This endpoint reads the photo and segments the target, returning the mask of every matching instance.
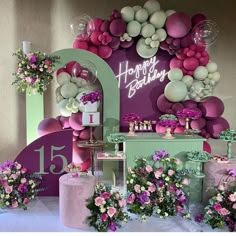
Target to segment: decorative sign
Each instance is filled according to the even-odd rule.
[[[169,62],[172,57],[168,52],[159,49],[158,53],[154,57],[146,59],[140,57],[137,53],[134,45],[128,49],[118,50],[114,52],[111,57],[107,59],[107,62],[113,70],[115,74],[118,81],[118,85],[120,90],[120,127],[121,131],[127,131],[127,124],[121,118],[126,114],[132,112],[139,114],[141,117],[141,119],[151,120],[155,120],[159,117],[160,113],[157,109],[156,104],[157,98],[163,93],[165,85],[169,82],[167,75],[169,68]]]
[[[83,112],[82,115],[82,125],[85,126],[96,126],[100,125],[100,112]]]
[[[21,164],[26,168],[32,173],[34,172],[40,174],[43,179],[41,187],[46,189],[40,193],[41,196],[58,196],[59,192],[59,179],[62,174],[64,174],[64,167],[69,164],[72,160],[72,142],[73,130],[64,130],[62,131],[54,132],[41,137],[37,139],[26,147],[16,158],[15,160]]]

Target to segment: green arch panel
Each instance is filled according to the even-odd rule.
[[[60,68],[60,67],[64,67],[66,63],[70,61],[75,60],[79,62],[84,60],[88,60],[95,64],[97,71],[98,78],[101,84],[103,91],[103,136],[104,140],[108,140],[106,138],[110,133],[114,132],[114,128],[119,132],[119,119],[120,99],[120,95],[118,87],[118,83],[115,74],[111,68],[103,59],[96,55],[86,50],[69,48],[70,49],[64,49],[57,51],[53,52],[52,54],[60,57],[59,61],[56,64],[56,70]]]

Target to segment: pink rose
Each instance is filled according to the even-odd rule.
[[[11,178],[15,180],[16,180],[18,176],[15,174],[11,174],[10,178]]]
[[[134,187],[135,192],[140,193],[141,192],[140,187],[140,185],[136,184]]]
[[[234,209],[236,209],[236,203],[234,203],[232,207]]]
[[[216,200],[220,202],[224,201],[223,200],[222,196],[221,195],[217,195]]]
[[[181,164],[181,160],[179,158],[175,158],[175,161],[177,165]]]
[[[168,175],[170,176],[174,175],[175,171],[174,171],[171,169],[168,170]]]
[[[112,195],[108,192],[104,192],[99,196],[105,199],[107,199]]]
[[[10,175],[11,174],[11,170],[8,168],[6,168],[3,172],[4,175]]]
[[[13,191],[13,186],[11,186],[7,185],[5,188],[6,193],[9,194]]]
[[[149,185],[148,190],[150,192],[155,192],[156,190],[156,186],[154,184],[150,184],[152,185]]]
[[[219,211],[222,207],[220,203],[216,202],[216,204],[215,202],[213,206],[216,211]]]
[[[23,184],[27,182],[26,178],[21,178],[21,183]]]
[[[12,207],[15,208],[19,207],[18,206],[18,202],[17,201],[13,201],[12,203]]]
[[[232,194],[230,194],[228,198],[231,202],[236,202],[236,193]]]
[[[223,185],[219,185],[218,188],[220,191],[224,191],[225,189]]]
[[[182,212],[183,209],[184,208],[179,205],[177,205],[177,210],[178,212]]]
[[[23,203],[27,205],[30,201],[29,200],[28,198],[24,198]]]
[[[122,208],[126,206],[126,200],[125,199],[121,199],[120,201],[119,199],[119,206]]]
[[[23,174],[27,172],[27,170],[24,166],[21,170],[21,174],[22,172]]]
[[[221,208],[219,211],[220,214],[226,216],[224,215],[228,215],[230,212],[225,208]]]
[[[102,221],[106,221],[108,217],[107,213],[102,213],[101,215]]]
[[[112,207],[109,207],[107,213],[111,219],[112,216],[113,218],[113,216],[116,212],[116,208]]]
[[[157,179],[161,177],[162,174],[164,169],[162,168],[164,167],[159,167],[154,173],[154,174]]]
[[[117,192],[115,193],[115,197],[117,200],[121,197],[120,196],[119,192]]]
[[[17,163],[16,164],[16,169],[20,170],[22,166],[21,164]]]
[[[133,203],[135,199],[135,195],[133,193],[129,195],[127,199],[127,201],[130,205],[131,204]]]
[[[190,180],[188,178],[184,178],[182,181],[182,184],[187,185],[191,184],[190,183]]]
[[[5,188],[7,186],[8,186],[7,180],[3,179],[0,179],[0,184]]]
[[[146,166],[146,170],[149,174],[152,170],[153,172],[153,170],[152,166],[148,165]]]
[[[95,200],[95,205],[97,206],[101,206],[104,200],[102,197],[96,197]]]

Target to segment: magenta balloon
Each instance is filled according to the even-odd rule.
[[[179,110],[183,109],[184,107],[182,103],[176,102],[178,103],[174,103],[171,108],[175,113]]]
[[[88,48],[88,52],[89,51],[97,55],[98,53],[98,48],[96,46],[92,45],[91,44]]]
[[[63,68],[59,68],[56,72],[56,76],[57,76],[61,73],[63,72],[67,72],[66,68],[62,67]]]
[[[204,66],[208,63],[210,58],[208,57],[210,56],[207,56],[199,58],[199,65]]]
[[[171,59],[170,62],[170,69],[175,68],[180,68],[180,70],[183,66],[183,61],[178,59],[178,58],[175,57]]]
[[[69,118],[69,123],[72,129],[77,130],[82,130],[86,128],[83,126],[82,125],[82,113],[80,112],[76,113],[72,113],[72,114]]]
[[[73,130],[73,135],[77,137],[79,136],[82,131],[77,130]]]
[[[80,172],[87,172],[87,171],[91,166],[91,158],[89,158],[84,162],[79,164],[80,170]]]
[[[73,67],[75,64],[76,63],[78,62],[76,61],[71,61],[69,62],[65,65],[65,66],[67,73],[70,73],[68,74],[72,75],[72,71]]]
[[[69,117],[60,116],[59,120],[61,124],[64,129],[70,128],[69,119]]]
[[[185,122],[186,123],[184,118],[179,118],[178,121],[179,119],[179,123],[181,126],[185,126]]]
[[[88,42],[84,41],[83,41],[76,39],[73,44],[73,48],[77,48],[87,50],[88,48]]]
[[[172,108],[170,107],[174,104],[168,100],[165,96],[166,95],[162,94],[158,97],[157,102],[157,107],[159,110],[160,111],[164,113],[165,113],[166,110]]]
[[[188,70],[195,70],[199,65],[199,61],[194,57],[188,57],[190,58],[185,58],[183,64],[184,68]]]
[[[94,45],[98,46],[102,44],[101,43],[98,39],[99,35],[101,35],[101,32],[97,31],[95,31],[91,34],[90,38],[90,40]]]
[[[131,41],[125,41],[120,43],[120,46],[123,48],[128,48],[132,46],[134,42],[133,38]]]
[[[224,104],[222,100],[217,97],[213,96],[209,96],[209,97],[204,98],[199,104],[198,106],[202,112],[203,116],[204,117],[208,119],[213,120],[218,118],[223,114],[224,110]]]
[[[72,68],[71,75],[77,77],[79,76],[82,71],[82,67],[81,67],[80,63],[76,62],[76,64],[75,62]]]
[[[88,127],[86,128],[80,132],[79,138],[83,140],[89,140],[90,136],[90,128]]]
[[[165,50],[169,49],[169,45],[166,41],[162,41],[160,44],[160,48],[164,50]]]
[[[120,37],[121,36],[126,32],[126,24],[124,20],[120,19],[114,19],[110,24],[109,29],[111,34],[114,36]]]
[[[188,47],[192,44],[194,43],[192,38],[192,34],[190,33],[188,33],[185,37],[181,38],[181,43],[180,44],[182,48],[184,48]]]
[[[109,44],[109,45],[113,50],[117,50],[119,48],[120,44],[120,39],[118,37],[114,37],[113,35],[112,40]]]
[[[86,148],[81,148],[77,146],[77,142],[73,142],[73,149],[72,158],[72,162],[77,163],[82,163],[86,161],[86,160],[90,158],[91,154],[90,156],[90,150]]]
[[[196,13],[198,14],[193,15],[191,19],[192,25],[192,27],[197,24],[201,21],[206,20],[207,19],[205,15],[201,13]]]
[[[98,47],[98,54],[101,58],[105,59],[109,58],[112,54],[112,50],[111,47],[107,46],[104,46],[102,45]]]
[[[197,108],[197,102],[196,102],[192,100],[186,100],[181,103],[183,104],[185,108],[193,109]]]
[[[187,35],[191,28],[191,18],[186,14],[182,12],[176,12],[168,17],[165,24],[166,28],[167,34],[173,37],[174,38],[181,38]]]
[[[222,131],[223,131],[230,128],[228,121],[222,117],[220,117],[214,120],[211,120],[207,121],[206,128],[207,132],[211,135],[212,138],[217,138],[219,133]]]
[[[168,109],[166,109],[164,113],[167,114],[175,114],[175,112],[170,108]]]
[[[180,50],[176,52],[176,55],[177,59],[182,60],[183,60],[187,57],[186,56],[182,51],[183,50]]]
[[[43,136],[48,134],[54,132],[62,130],[62,128],[60,122],[55,118],[47,118],[43,120],[39,123],[38,128],[38,132],[39,136]]]
[[[184,133],[185,128],[181,126],[179,126],[174,129],[174,133]]]
[[[206,120],[204,118],[200,118],[196,120],[192,120],[190,124],[191,128],[194,129],[200,130],[204,128],[206,124]]]
[[[166,129],[166,128],[161,126],[158,124],[157,123],[155,129],[157,133],[165,133]]]
[[[100,31],[100,28],[104,20],[100,18],[96,18],[92,19],[92,20],[88,22],[87,27],[87,31]]]
[[[100,26],[100,27],[99,31],[104,32],[108,32],[109,30],[109,28],[110,22],[106,20],[104,21],[103,22]]]
[[[209,153],[210,155],[211,153],[211,148],[210,144],[206,141],[204,141],[203,144],[203,150]]]

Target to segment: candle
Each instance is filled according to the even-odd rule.
[[[29,41],[23,41],[22,44],[22,49],[24,54],[28,54],[31,50],[31,42]]]

